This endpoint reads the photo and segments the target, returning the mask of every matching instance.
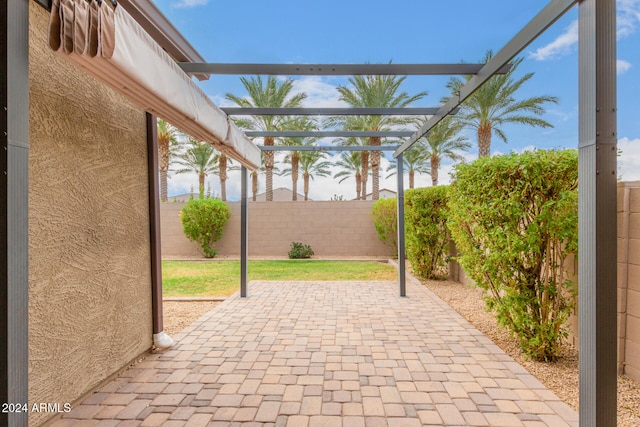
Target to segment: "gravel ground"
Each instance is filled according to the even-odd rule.
[[[485,311],[481,290],[469,287],[458,282],[442,281],[425,281],[425,285],[501,348],[523,366],[561,399],[576,410],[578,409],[578,366],[577,349],[565,345],[563,359],[553,363],[543,363],[527,360],[519,348],[509,336],[507,331],[497,327],[494,316]],[[170,336],[174,336],[200,317],[218,305],[221,301],[164,301],[164,322],[165,330]],[[640,427],[640,385],[624,376],[618,376],[618,427]]]
[[[173,337],[196,320],[222,302],[220,301],[163,301],[163,311],[164,331],[169,335]]]
[[[561,399],[577,411],[579,397],[578,388],[578,362],[577,351],[573,346],[565,345],[562,359],[553,363],[544,363],[532,361],[527,359],[507,331],[497,326],[494,316],[490,313],[486,312],[480,289],[467,286],[457,282],[445,281],[423,281],[425,285],[501,348],[523,366]],[[618,426],[640,427],[640,384],[631,380],[625,376],[618,376]]]

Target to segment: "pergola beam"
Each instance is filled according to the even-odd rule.
[[[326,131],[245,131],[246,136],[250,138],[263,137],[283,138],[296,137],[314,138],[329,137],[383,137],[398,138],[411,136],[415,132],[409,131]]]
[[[179,66],[188,74],[231,75],[281,75],[285,76],[300,75],[328,76],[379,75],[468,75],[480,73],[485,64],[466,64],[462,63],[446,64],[253,64],[231,63],[210,63],[178,62]],[[496,71],[500,73],[507,73],[511,66],[505,64]]]
[[[263,151],[342,151],[349,151],[353,152],[358,151],[395,151],[399,146],[333,146],[329,145],[327,146],[257,146]]]
[[[503,70],[503,67],[573,6],[578,0],[553,0],[539,13],[512,39],[461,88],[459,95],[450,97],[437,113],[430,118],[415,134],[395,152],[394,156],[401,154],[412,146],[415,142],[429,131],[461,104],[492,76]]]
[[[424,115],[432,115],[438,113],[439,107],[411,108],[253,108],[225,107],[221,109],[229,116],[273,115],[294,116],[344,116],[367,115],[383,115],[387,116],[396,115],[402,115],[406,116],[413,115],[417,116]]]

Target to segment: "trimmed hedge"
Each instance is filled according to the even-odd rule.
[[[577,287],[567,279],[563,266],[568,255],[577,252],[577,208],[578,158],[576,150],[551,150],[482,158],[470,164],[457,164],[450,194],[450,211],[449,230],[461,254],[458,258],[465,271],[485,292],[485,299],[488,309],[496,311],[498,322],[506,327],[516,336],[523,351],[535,360],[551,361],[557,358],[561,341],[567,334],[564,325],[573,309]]]
[[[397,198],[390,198],[388,199],[379,199],[373,204],[372,213],[375,229],[381,241],[391,247],[396,255],[398,251],[397,240]]]
[[[205,198],[191,200],[185,204],[180,212],[180,216],[183,229],[185,235],[189,240],[198,242],[206,258],[214,258],[217,252],[211,245],[221,238],[223,229],[231,215],[231,210],[226,203],[218,199]]]
[[[411,263],[412,271],[422,278],[431,279],[443,279],[447,277],[448,271],[447,265],[450,237],[447,226],[448,210],[448,186],[437,186],[408,190],[405,194],[406,241],[407,257]]]

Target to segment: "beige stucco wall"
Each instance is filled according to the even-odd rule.
[[[31,1],[30,18],[30,103],[29,276],[29,402],[73,402],[152,346],[150,265],[145,115],[112,91],[52,53],[47,47],[45,38],[49,13]],[[52,414],[30,414],[30,425],[38,425]]]
[[[392,256],[392,250],[378,239],[373,223],[371,212],[373,201],[299,201],[295,202],[266,202],[249,204],[249,256],[287,256],[291,243],[295,241],[310,245],[317,256]],[[180,257],[196,257],[201,256],[198,245],[185,239],[178,215],[183,203],[161,203],[162,254],[163,258]],[[238,202],[231,202],[232,216],[225,228],[222,238],[215,245],[220,256],[240,256],[240,207]]]

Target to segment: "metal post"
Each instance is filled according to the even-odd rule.
[[[29,114],[28,48],[29,0],[7,0],[0,3],[0,103],[0,181],[0,403],[11,403],[28,405],[28,258]],[[28,426],[27,412],[10,412],[0,411],[0,425]]]
[[[247,195],[248,193],[248,172],[246,167],[241,166],[241,239],[240,256],[241,258],[240,263],[241,285],[241,297],[247,297],[248,269],[248,199]]]
[[[156,117],[146,112],[147,146],[149,198],[150,251],[151,277],[152,319],[153,342],[157,349],[166,349],[174,344],[173,339],[164,331],[163,322],[162,276],[161,242],[160,197],[158,173],[158,153],[157,122]]]
[[[404,189],[403,154],[401,153],[396,157],[397,165],[397,229],[398,237],[397,241],[398,245],[398,269],[399,279],[400,297],[406,297],[406,276],[405,271],[406,267],[405,256],[405,233],[404,210]]]
[[[617,329],[617,219],[616,210],[617,177],[616,80],[616,10],[615,0],[582,0],[579,7],[579,246],[578,254],[579,276],[579,326],[580,426],[616,426],[617,351]]]
[[[163,331],[162,288],[160,224],[159,205],[158,164],[157,129],[156,117],[146,112],[147,142],[148,168],[149,196],[150,242],[151,250],[151,271],[152,293],[153,331],[154,335]]]

